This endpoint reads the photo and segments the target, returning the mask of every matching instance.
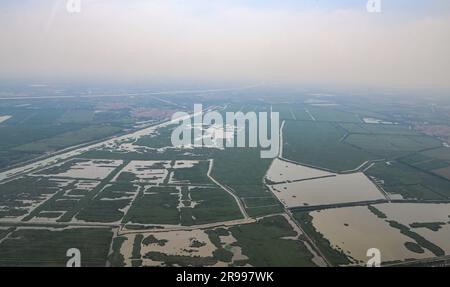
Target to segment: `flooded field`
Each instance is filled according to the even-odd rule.
[[[281,184],[272,185],[271,187],[278,199],[288,208],[306,206],[313,206],[334,204],[354,202],[372,201],[385,199],[384,195],[377,188],[363,173],[355,173],[351,174],[339,175],[328,177]]]
[[[450,222],[450,204],[446,203],[439,204],[425,203],[391,203],[387,204],[379,204],[375,207],[385,214],[389,218],[396,221],[406,225],[417,223]]]
[[[209,126],[202,126],[203,130],[202,132],[202,136],[195,138],[194,141],[200,143],[203,141],[205,144],[204,146],[208,148],[224,149],[224,143],[229,144],[233,139],[236,132],[242,130],[242,128],[238,128],[227,124],[223,125],[214,124]],[[200,126],[189,126],[193,129],[200,129]]]
[[[140,266],[168,266],[166,265],[178,266],[182,265],[189,266],[198,265],[195,261],[201,262],[206,266],[229,266],[238,261],[248,260],[248,257],[242,254],[242,250],[236,243],[237,241],[230,232],[224,229],[222,232],[227,233],[217,236],[218,242],[213,243],[208,234],[211,230],[199,230],[184,230],[163,232],[131,234],[124,236],[126,239],[120,249],[120,253],[123,254],[125,266],[133,266],[133,260],[140,260]],[[219,248],[224,248],[230,253],[231,258],[223,261],[217,258],[215,254]],[[142,237],[137,239],[137,235]],[[136,254],[138,250],[139,254]]]
[[[112,181],[129,181],[137,183],[142,183],[154,185],[169,184],[187,184],[192,183],[190,179],[194,174],[206,176],[206,173],[210,163],[207,161],[186,160],[170,161],[152,161],[134,160],[121,170],[119,174]],[[198,169],[200,162],[204,165],[202,169]],[[188,175],[185,176],[186,171]]]
[[[411,228],[411,230],[418,234],[439,247],[444,251],[446,255],[450,255],[450,204],[445,203],[441,204],[415,203],[393,203],[389,204],[383,204],[375,205],[375,207],[386,215],[391,220],[393,220]]]
[[[168,174],[168,168],[170,168],[170,161],[131,161],[121,172],[114,180],[120,179],[124,172],[125,173],[132,174],[134,181],[147,183],[158,184],[163,183]]]
[[[105,178],[116,168],[124,162],[121,160],[88,160],[84,159],[82,160],[74,160],[60,164],[54,166],[48,169],[38,173],[38,175],[42,175],[56,177],[73,178],[92,179],[101,180]]]
[[[331,176],[337,175],[336,174],[300,165],[299,165],[276,158],[273,162],[270,168],[267,173],[266,178],[271,181],[276,183],[294,181],[315,178]]]
[[[195,160],[178,160],[177,162],[176,160],[173,166],[174,169],[185,168],[191,168],[199,164],[199,161]]]
[[[432,243],[438,246],[444,251],[446,255],[450,255],[450,224],[447,224],[440,227],[439,230],[431,230],[427,228],[415,228],[414,231],[415,232],[421,236],[422,236]]]
[[[179,228],[170,230],[127,232],[117,237],[122,241],[120,246],[116,246],[115,250],[119,251],[123,259],[124,266],[210,266],[214,267],[239,266],[283,266],[288,262],[293,266],[324,266],[324,262],[319,259],[313,250],[303,244],[300,231],[295,223],[289,221],[287,216],[267,216],[256,221],[238,221],[192,229],[183,229]],[[254,238],[258,238],[259,243],[255,244]]]
[[[369,210],[366,206],[323,210],[310,213],[313,218],[312,222],[317,231],[323,235],[329,241],[332,248],[340,250],[352,259],[353,262],[361,264],[365,262],[369,259],[366,255],[368,249],[373,248],[378,248],[381,252],[382,262],[411,259],[431,258],[435,255],[427,250],[423,250],[419,253],[413,252],[406,247],[405,243],[414,241],[413,239],[401,233],[400,230],[391,227],[388,222],[380,218]]]
[[[152,235],[156,240],[148,245],[143,244],[141,251],[144,255],[148,252],[152,251],[157,252],[161,252],[167,255],[184,256],[190,256],[209,257],[213,255],[213,252],[216,248],[210,241],[207,234],[202,230],[193,230],[189,231],[177,231],[161,233],[156,233]]]

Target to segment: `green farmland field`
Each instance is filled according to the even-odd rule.
[[[56,230],[38,229],[25,229],[13,231],[7,239],[0,244],[0,266],[51,266],[64,267],[69,259],[66,255],[67,249],[74,248],[80,249],[82,266],[89,267],[100,267],[105,266],[107,258],[109,246],[113,234],[111,230],[107,228],[77,228]]]
[[[390,164],[382,163],[378,163],[376,164],[366,172],[368,175],[384,181],[383,187],[387,192],[400,194],[405,198],[410,199],[429,200],[450,199],[450,181],[438,177],[428,173],[423,172],[419,170],[400,163],[395,162]]]
[[[283,132],[283,157],[294,161],[337,171],[342,171],[355,169],[367,160],[376,159],[377,157],[361,149],[348,145],[340,139],[346,134],[331,123],[307,122],[292,122],[290,121],[285,124]]]

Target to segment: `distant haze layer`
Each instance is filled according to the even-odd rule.
[[[429,4],[420,4],[416,1],[396,1],[395,5],[383,0],[382,13],[369,13],[366,9],[366,1],[342,1],[342,5],[325,1],[303,1],[302,5],[287,1],[217,1],[195,0],[190,1],[98,0],[81,0],[81,13],[68,13],[65,1],[34,0],[18,1],[7,0],[0,3],[0,78],[32,78],[36,77],[73,79],[130,80],[162,79],[271,82],[369,87],[423,89],[450,91],[450,1],[421,1]]]

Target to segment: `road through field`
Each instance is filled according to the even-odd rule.
[[[213,168],[214,162],[214,160],[213,159],[209,159],[210,163],[209,168],[207,174],[210,180],[230,194],[235,200],[240,209],[241,212],[244,217],[244,219],[249,219],[250,217],[246,211],[244,206],[240,198],[229,188],[223,185],[216,180],[211,176],[211,172]]]

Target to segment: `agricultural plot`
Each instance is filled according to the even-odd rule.
[[[320,107],[310,106],[306,109],[312,114],[313,118],[317,121],[340,122],[344,122],[359,123],[362,121],[361,120],[357,114],[347,112],[338,110],[334,108],[328,107]]]
[[[74,227],[66,228],[37,227],[31,228],[19,227],[9,233],[5,239],[0,244],[0,266],[30,266],[65,267],[68,259],[66,255],[67,250],[71,248],[75,248],[79,249],[82,255],[82,267],[100,267],[105,266],[107,260],[109,245],[113,235],[112,231],[108,228],[78,228]]]
[[[236,185],[235,190],[240,190],[240,197],[249,216],[256,217],[264,216],[273,214],[277,214],[283,212],[282,206],[278,199],[277,199],[266,185],[261,184],[257,185]]]
[[[131,224],[163,224],[178,225],[180,222],[179,200],[181,191],[175,187],[150,187],[143,192],[141,189],[133,204],[123,220],[123,222],[127,222]]]
[[[304,180],[290,183],[286,183],[270,185],[275,195],[287,208],[320,206],[333,205],[348,203],[381,201],[386,200],[385,196],[378,189],[363,173],[348,174],[338,175],[315,179]]]
[[[13,231],[14,227],[4,226],[0,226],[0,240],[4,239],[7,235],[8,236],[11,231]]]
[[[169,182],[170,184],[185,185],[199,185],[210,184],[211,182],[207,175],[210,164],[210,161],[194,161],[175,161],[171,171]]]
[[[442,167],[434,169],[431,171],[435,174],[445,178],[448,180],[450,180],[450,166],[445,166],[447,167]]]
[[[447,180],[419,170],[398,162],[380,162],[375,164],[364,172],[369,176],[373,178],[378,184],[382,186],[385,191],[391,194],[396,194],[405,199],[428,200],[437,200],[448,199],[450,196],[450,182]]]
[[[67,217],[71,214],[75,214],[79,208],[81,203],[87,199],[92,190],[95,190],[100,183],[99,181],[87,180],[79,179],[81,180],[71,179],[56,179],[61,184],[58,193],[57,193],[27,215],[23,220],[34,222],[58,222]]]
[[[259,149],[253,149],[235,148],[233,149],[226,149],[222,151],[216,151],[214,154],[214,165],[211,174],[211,176],[224,185],[231,188],[236,194],[246,202],[248,198],[262,197],[267,199],[259,205],[247,205],[246,211],[252,216],[260,216],[282,212],[282,207],[278,200],[274,197],[263,182],[271,163],[271,159],[261,159]],[[234,164],[239,161],[238,165]],[[270,197],[273,199],[268,199]]]
[[[307,111],[305,106],[291,105],[274,105],[273,107],[273,111],[275,112],[279,112],[280,116],[280,120],[286,120],[305,121],[312,121],[313,119],[311,116]]]
[[[15,151],[31,153],[41,153],[45,152],[54,151],[71,146],[91,141],[98,140],[117,133],[121,131],[120,128],[107,125],[103,125],[101,126],[91,126],[83,128],[73,131],[66,132],[55,136],[18,146],[14,148]]]
[[[128,165],[123,168],[121,172],[117,175],[114,181],[120,181],[141,183],[156,184],[160,184],[164,182],[169,173],[168,170],[171,166],[169,161],[131,161]]]
[[[297,108],[292,111],[294,119],[294,120],[301,121],[314,121],[316,120],[307,107],[302,107],[304,108]]]
[[[331,123],[307,122],[292,122],[290,121],[285,123],[283,131],[283,157],[290,160],[322,168],[329,169],[336,171],[341,171],[352,170],[369,160],[378,158],[378,157],[359,148],[354,147],[342,141],[346,133]]]
[[[26,144],[52,137],[68,132],[76,130],[80,125],[67,124],[59,125],[54,123],[61,116],[63,112],[53,109],[48,109],[44,108],[31,110],[31,107],[25,107],[21,108],[15,107],[0,107],[0,113],[11,117],[7,120],[3,121],[0,126],[0,139],[1,137],[0,148],[2,152],[0,155],[0,167],[4,168],[9,165],[17,162],[35,157],[40,154],[15,150],[16,147]]]
[[[267,173],[266,178],[270,183],[277,183],[297,181],[309,179],[327,177],[331,176],[335,176],[336,174],[329,172],[300,165],[296,164],[277,158],[273,162],[270,167]]]
[[[244,204],[247,209],[257,209],[263,207],[267,207],[265,208],[272,207],[279,207],[279,203],[275,200],[273,196],[267,195],[269,196],[257,197],[243,197],[242,200]]]
[[[285,218],[281,216],[264,217],[256,223],[230,227],[231,234],[237,239],[237,245],[241,246],[243,254],[249,257],[248,263],[253,266],[309,266],[314,266],[314,263],[312,262],[313,256],[299,237],[300,236]]]
[[[450,181],[450,149],[445,147],[441,147],[443,148],[434,149],[421,152],[401,159],[402,161],[419,169],[424,171],[429,172],[446,179]]]
[[[442,146],[442,144],[439,140],[426,136],[414,136],[396,135],[392,134],[388,135],[374,134],[376,135],[358,134],[350,134],[345,140],[345,142],[351,145],[382,158],[386,158],[387,159],[400,157],[415,152],[426,149],[434,148]]]
[[[441,147],[443,148],[435,149],[431,150],[422,152],[423,155],[428,156],[434,159],[438,159],[446,161],[450,161],[450,148],[446,147]]]
[[[134,198],[138,193],[140,187],[131,183],[112,183],[107,185],[92,198],[81,206],[79,210],[72,220],[76,222],[97,222],[116,223],[120,223],[123,217],[129,209]]]
[[[417,136],[421,134],[420,133],[411,129],[407,126],[391,124],[384,124],[376,123],[372,124],[354,123],[340,123],[339,125],[343,128],[349,133],[354,134],[352,133],[359,134],[368,134],[401,135],[413,135]]]
[[[279,113],[280,120],[295,120],[296,118],[292,108],[288,105],[284,106],[285,105],[276,105],[274,106],[273,107],[273,111]]]
[[[200,187],[189,187],[189,192],[188,197],[191,199],[185,203],[181,209],[181,219],[183,224],[190,225],[202,224],[220,221],[228,221],[242,218],[242,215],[235,201],[230,195],[220,188]]]
[[[271,159],[261,159],[259,149],[253,148],[254,149],[238,148],[233,148],[215,152],[214,157],[214,165],[211,174],[213,177],[221,183],[231,187],[235,190],[238,195],[246,196],[249,195],[245,189],[241,190],[239,186],[257,185],[261,185],[266,173],[269,168],[271,163]],[[261,194],[261,191],[255,191],[253,195],[257,194]],[[239,162],[239,165],[233,164]]]
[[[422,170],[426,171],[435,172],[433,171],[445,170],[445,168],[449,166],[448,162],[440,159],[436,159],[428,156],[426,156],[421,153],[417,153],[415,154],[401,159],[402,162]]]
[[[50,168],[37,173],[37,175],[42,176],[48,176],[60,178],[90,179],[101,180],[105,178],[114,170],[124,162],[120,160],[99,160],[79,159],[75,159],[63,163],[55,165]]]
[[[20,220],[35,208],[50,198],[60,190],[61,183],[47,178],[29,177],[23,177],[4,183],[0,184],[0,221],[5,220]]]

